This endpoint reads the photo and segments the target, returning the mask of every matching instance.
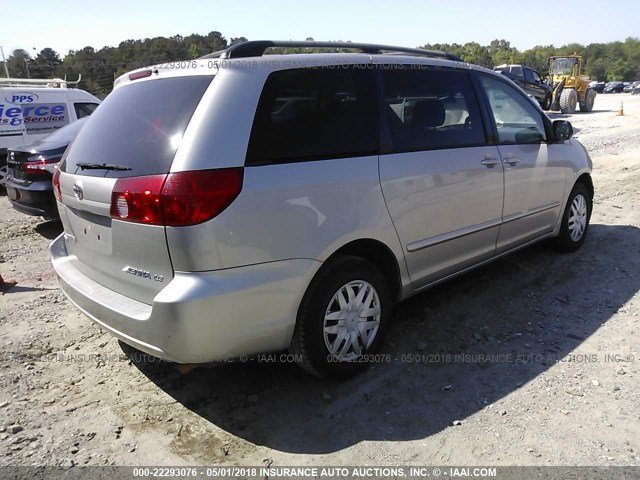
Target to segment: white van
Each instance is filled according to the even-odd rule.
[[[80,78],[75,83],[60,79],[24,79],[0,78],[0,185],[4,185],[6,174],[6,160],[7,150],[14,147],[31,144],[45,137],[60,128],[83,117],[90,115],[101,102],[98,98],[85,91],[68,87],[79,84]]]

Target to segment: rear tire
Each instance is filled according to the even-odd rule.
[[[562,252],[571,252],[576,250],[581,247],[587,236],[590,218],[592,211],[592,198],[586,186],[582,183],[577,183],[574,187],[569,196],[562,219],[562,222],[559,235],[555,240],[555,247]]]
[[[577,92],[573,88],[569,88],[562,91],[559,103],[561,112],[565,114],[571,114],[575,113],[577,104],[578,98]]]
[[[593,89],[588,89],[585,93],[585,98],[584,102],[580,102],[580,110],[583,112],[591,112],[593,108],[596,95],[596,93]]]
[[[299,366],[308,372],[320,377],[340,379],[352,376],[365,368],[368,364],[362,361],[364,355],[376,352],[383,340],[391,307],[391,299],[386,281],[378,269],[368,262],[358,257],[350,256],[339,256],[325,264],[310,284],[300,306],[290,350],[296,356]]]

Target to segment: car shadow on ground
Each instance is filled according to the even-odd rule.
[[[62,223],[58,220],[49,220],[38,224],[35,228],[36,232],[47,239],[52,240],[59,236],[63,231],[63,227]]]
[[[592,224],[589,238],[581,250],[573,254],[557,254],[545,244],[533,246],[417,296],[397,306],[382,354],[390,356],[355,378],[341,382],[322,381],[302,373],[293,364],[270,358],[211,368],[199,368],[183,376],[168,365],[134,360],[134,364],[155,384],[180,403],[210,423],[249,442],[285,452],[315,454],[334,452],[364,441],[403,441],[428,437],[469,416],[522,387],[558,362],[584,361],[585,357],[570,353],[599,328],[632,298],[640,286],[640,259],[627,254],[640,250],[640,229],[630,226],[609,226]],[[197,454],[207,448],[206,436],[185,431],[173,443],[178,450]],[[606,352],[586,352],[603,362]]]
[[[553,112],[549,111],[545,112],[548,117],[553,120],[558,119],[565,119],[569,118],[573,115],[590,115],[594,114],[611,112],[615,112],[618,110],[600,109],[594,109],[589,112],[583,112],[578,109],[574,114],[567,114],[559,112]]]

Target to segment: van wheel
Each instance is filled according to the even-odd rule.
[[[587,235],[592,208],[592,199],[587,189],[584,184],[578,183],[574,187],[570,195],[563,215],[561,227],[559,235],[555,240],[555,245],[558,250],[565,252],[571,252],[577,250],[584,242]]]
[[[350,256],[340,256],[324,265],[307,290],[300,306],[290,350],[298,359],[299,366],[310,373],[325,378],[346,378],[355,374],[365,368],[367,363],[362,361],[364,355],[374,353],[382,342],[386,328],[391,304],[388,286],[381,272],[368,262],[358,257]]]

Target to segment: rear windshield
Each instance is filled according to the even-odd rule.
[[[196,107],[214,76],[187,76],[161,79],[129,84],[115,90],[90,117],[68,151],[63,167],[64,171],[89,176],[124,177],[165,173],[169,171],[177,148]],[[132,170],[79,169],[78,163],[117,165]]]
[[[62,145],[69,144],[76,136],[86,121],[87,117],[82,118],[57,130],[42,140],[39,144],[57,144]]]

